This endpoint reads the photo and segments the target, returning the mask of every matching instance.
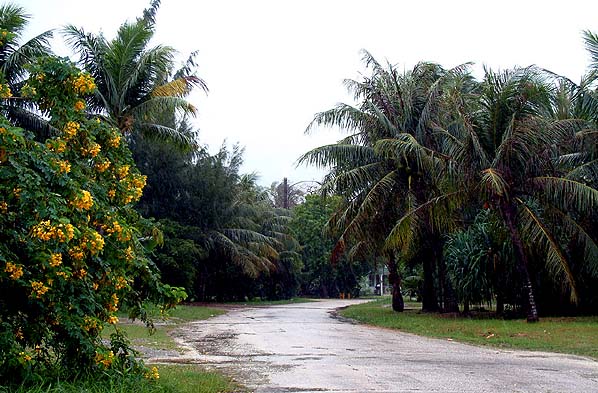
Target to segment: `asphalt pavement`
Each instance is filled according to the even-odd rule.
[[[186,325],[176,331],[175,339],[188,350],[176,361],[202,364],[209,368],[217,368],[257,393],[316,392],[354,393],[451,392],[590,392],[598,393],[598,362],[588,358],[562,354],[494,349],[463,344],[452,341],[434,339],[352,323],[334,316],[334,309],[361,302],[359,300],[325,300],[317,302],[263,307],[233,309],[224,315]]]

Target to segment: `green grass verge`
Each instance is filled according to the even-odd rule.
[[[254,299],[242,302],[231,302],[225,304],[244,305],[253,305],[258,306],[265,305],[263,306],[272,305],[280,305],[300,303],[307,303],[316,301],[315,299],[305,298],[290,298],[292,299],[274,300],[270,301],[268,300]]]
[[[143,346],[156,349],[175,350],[178,348],[174,340],[170,337],[169,332],[176,328],[180,324],[192,321],[203,320],[225,313],[225,310],[210,307],[179,305],[174,309],[169,311],[169,317],[165,320],[160,320],[157,316],[155,319],[155,331],[151,334],[147,327],[143,324],[138,322],[130,322],[126,319],[126,313],[120,314],[121,322],[117,323],[117,328],[124,332],[135,346]],[[103,338],[108,338],[113,331],[113,327],[107,327],[102,334]]]
[[[239,392],[243,390],[221,374],[206,371],[192,365],[173,365],[171,366],[159,366],[160,379],[156,381],[151,381],[142,378],[126,376],[118,378],[88,378],[71,382],[57,381],[33,386],[29,385],[16,388],[0,387],[0,393],[123,393],[127,392],[144,393],[212,393]]]
[[[531,324],[523,320],[511,320],[480,318],[471,318],[422,313],[415,309],[409,309],[402,313],[393,312],[389,305],[389,298],[349,307],[341,311],[341,315],[367,324],[399,330],[424,336],[447,339],[473,344],[507,348],[556,352],[587,356],[598,359],[598,316],[588,317],[565,317],[541,318],[541,322]]]

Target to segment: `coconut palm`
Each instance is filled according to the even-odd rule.
[[[4,115],[17,125],[44,135],[49,132],[49,125],[35,110],[35,106],[26,99],[20,96],[20,91],[24,84],[27,76],[26,66],[32,64],[37,58],[51,54],[48,41],[52,35],[52,31],[47,31],[21,44],[21,39],[30,17],[22,7],[11,4],[0,5],[0,72],[4,78],[0,83],[7,85],[13,97],[0,100],[0,109]]]
[[[384,67],[365,51],[364,58],[367,66],[372,68],[372,75],[361,82],[346,81],[346,85],[360,103],[358,107],[342,104],[331,110],[318,114],[310,126],[333,125],[351,131],[350,135],[336,144],[320,147],[304,155],[299,162],[332,168],[322,190],[338,193],[345,197],[346,203],[330,222],[341,234],[337,249],[343,249],[346,243],[353,244],[348,253],[358,253],[359,249],[385,257],[388,265],[397,309],[401,309],[400,280],[397,273],[397,258],[422,260],[424,270],[424,310],[438,310],[433,271],[439,267],[443,289],[447,292],[446,306],[450,307],[450,291],[443,276],[441,224],[451,220],[439,220],[440,208],[435,211],[418,206],[439,191],[438,183],[447,157],[439,153],[435,156],[429,153],[435,149],[432,124],[439,115],[437,104],[446,83],[454,75],[463,75],[464,66],[448,71],[433,63],[419,63],[410,71],[402,74],[393,66]],[[400,219],[407,211],[415,211],[408,218]]]
[[[195,54],[192,54],[186,64],[178,71],[173,68],[175,51],[172,47],[159,45],[152,47],[148,47],[155,31],[155,16],[161,1],[154,0],[149,8],[145,10],[142,17],[133,22],[127,22],[121,25],[114,39],[110,40],[106,39],[103,34],[94,35],[72,25],[66,26],[63,30],[67,42],[79,56],[79,64],[94,77],[97,88],[95,95],[89,100],[88,107],[91,112],[107,116],[123,133],[138,132],[163,138],[169,138],[188,146],[195,142],[187,134],[179,133],[170,118],[175,114],[195,115],[195,109],[185,98],[194,86],[198,86],[206,91],[205,83],[194,74]]]

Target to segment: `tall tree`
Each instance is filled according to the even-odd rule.
[[[10,96],[0,100],[0,110],[2,114],[18,126],[35,131],[42,140],[49,136],[50,125],[40,115],[36,107],[28,98],[23,96],[21,90],[26,83],[27,71],[27,66],[31,65],[36,59],[51,54],[48,41],[52,36],[52,31],[47,31],[32,38],[26,42],[21,43],[23,33],[30,18],[23,8],[12,4],[0,5],[0,72],[3,76],[0,82],[3,86],[1,90],[6,93],[10,92]]]
[[[195,85],[207,91],[205,83],[194,74],[195,54],[191,55],[186,64],[177,72],[174,67],[175,50],[171,47],[160,45],[148,47],[155,31],[155,17],[160,4],[160,0],[153,0],[149,8],[144,11],[143,16],[134,21],[123,23],[112,40],[106,39],[103,34],[94,35],[72,25],[65,27],[63,31],[67,42],[80,57],[79,64],[94,77],[97,88],[96,93],[88,103],[90,112],[106,115],[125,135],[134,132],[173,140],[185,146],[195,145],[195,141],[187,134],[178,132],[171,117],[177,114],[194,115],[196,110],[185,98]]]

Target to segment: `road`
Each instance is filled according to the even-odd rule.
[[[237,309],[206,321],[191,323],[176,331],[176,340],[188,350],[179,361],[202,364],[223,371],[257,393],[310,392],[360,393],[447,392],[598,392],[598,362],[581,357],[548,353],[490,349],[355,324],[334,317],[333,312],[336,308],[358,303],[359,300],[326,300],[310,303]]]

